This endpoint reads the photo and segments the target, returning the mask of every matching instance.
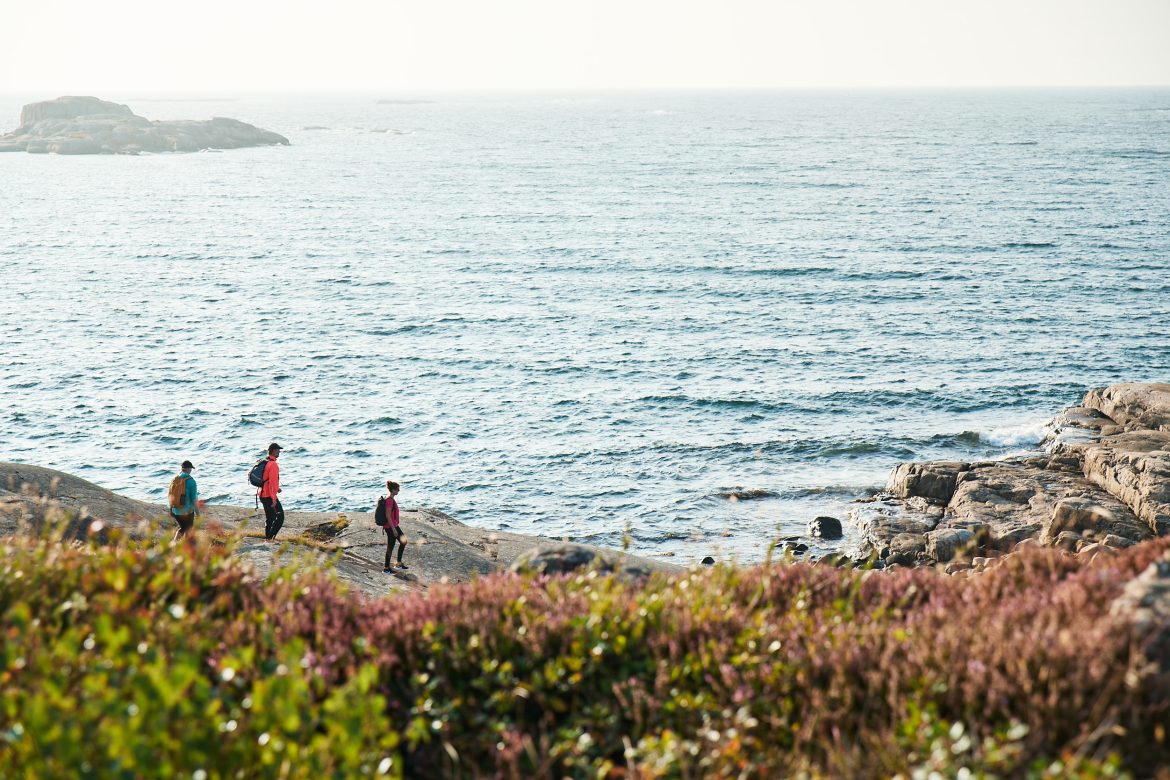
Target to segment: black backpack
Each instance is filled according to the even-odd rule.
[[[249,472],[248,477],[249,482],[254,486],[260,488],[264,487],[264,475],[268,459],[265,457],[256,463]]]
[[[374,514],[375,525],[382,527],[385,527],[387,523],[387,518],[385,502],[385,496],[381,496],[378,501]]]

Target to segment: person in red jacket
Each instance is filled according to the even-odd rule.
[[[383,573],[392,573],[392,555],[397,541],[398,549],[396,568],[404,570],[409,568],[402,560],[403,553],[407,544],[407,540],[400,526],[400,511],[395,498],[400,490],[399,484],[393,481],[387,481],[386,485],[390,495],[385,500],[386,523],[383,529],[387,535],[387,545]]]
[[[268,461],[265,467],[262,486],[259,490],[259,497],[264,509],[266,521],[265,526],[265,538],[270,541],[274,539],[283,525],[284,519],[284,511],[278,496],[280,491],[278,459],[282,448],[278,443],[271,443],[268,448]]]

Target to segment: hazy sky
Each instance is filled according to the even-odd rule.
[[[0,32],[0,92],[60,94],[76,93],[376,90],[407,92],[447,89],[572,89],[682,87],[772,87],[1170,84],[1170,0],[655,0],[232,0],[161,4],[158,0],[66,0],[55,3],[20,2],[5,12]]]

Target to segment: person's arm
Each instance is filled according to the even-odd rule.
[[[261,492],[261,497],[268,497],[275,500],[280,489],[279,482],[279,468],[276,460],[270,460],[265,468],[264,477],[264,485]]]
[[[197,508],[197,487],[195,479],[189,476],[186,482],[185,505],[191,512],[195,512]]]

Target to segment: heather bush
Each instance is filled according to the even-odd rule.
[[[1109,617],[1109,605],[1127,581],[1170,547],[1160,539],[1090,565],[1057,552],[1029,550],[980,575],[961,580],[932,570],[864,571],[791,563],[742,569],[719,567],[632,585],[592,572],[557,578],[497,575],[467,584],[371,601],[346,590],[316,566],[301,560],[260,578],[225,545],[205,536],[174,546],[113,536],[106,545],[69,544],[51,535],[7,538],[0,572],[0,763],[7,776],[158,777],[489,776],[518,777],[1087,777],[1152,776],[1170,761],[1162,724],[1168,718],[1163,658],[1149,658],[1139,637]]]

